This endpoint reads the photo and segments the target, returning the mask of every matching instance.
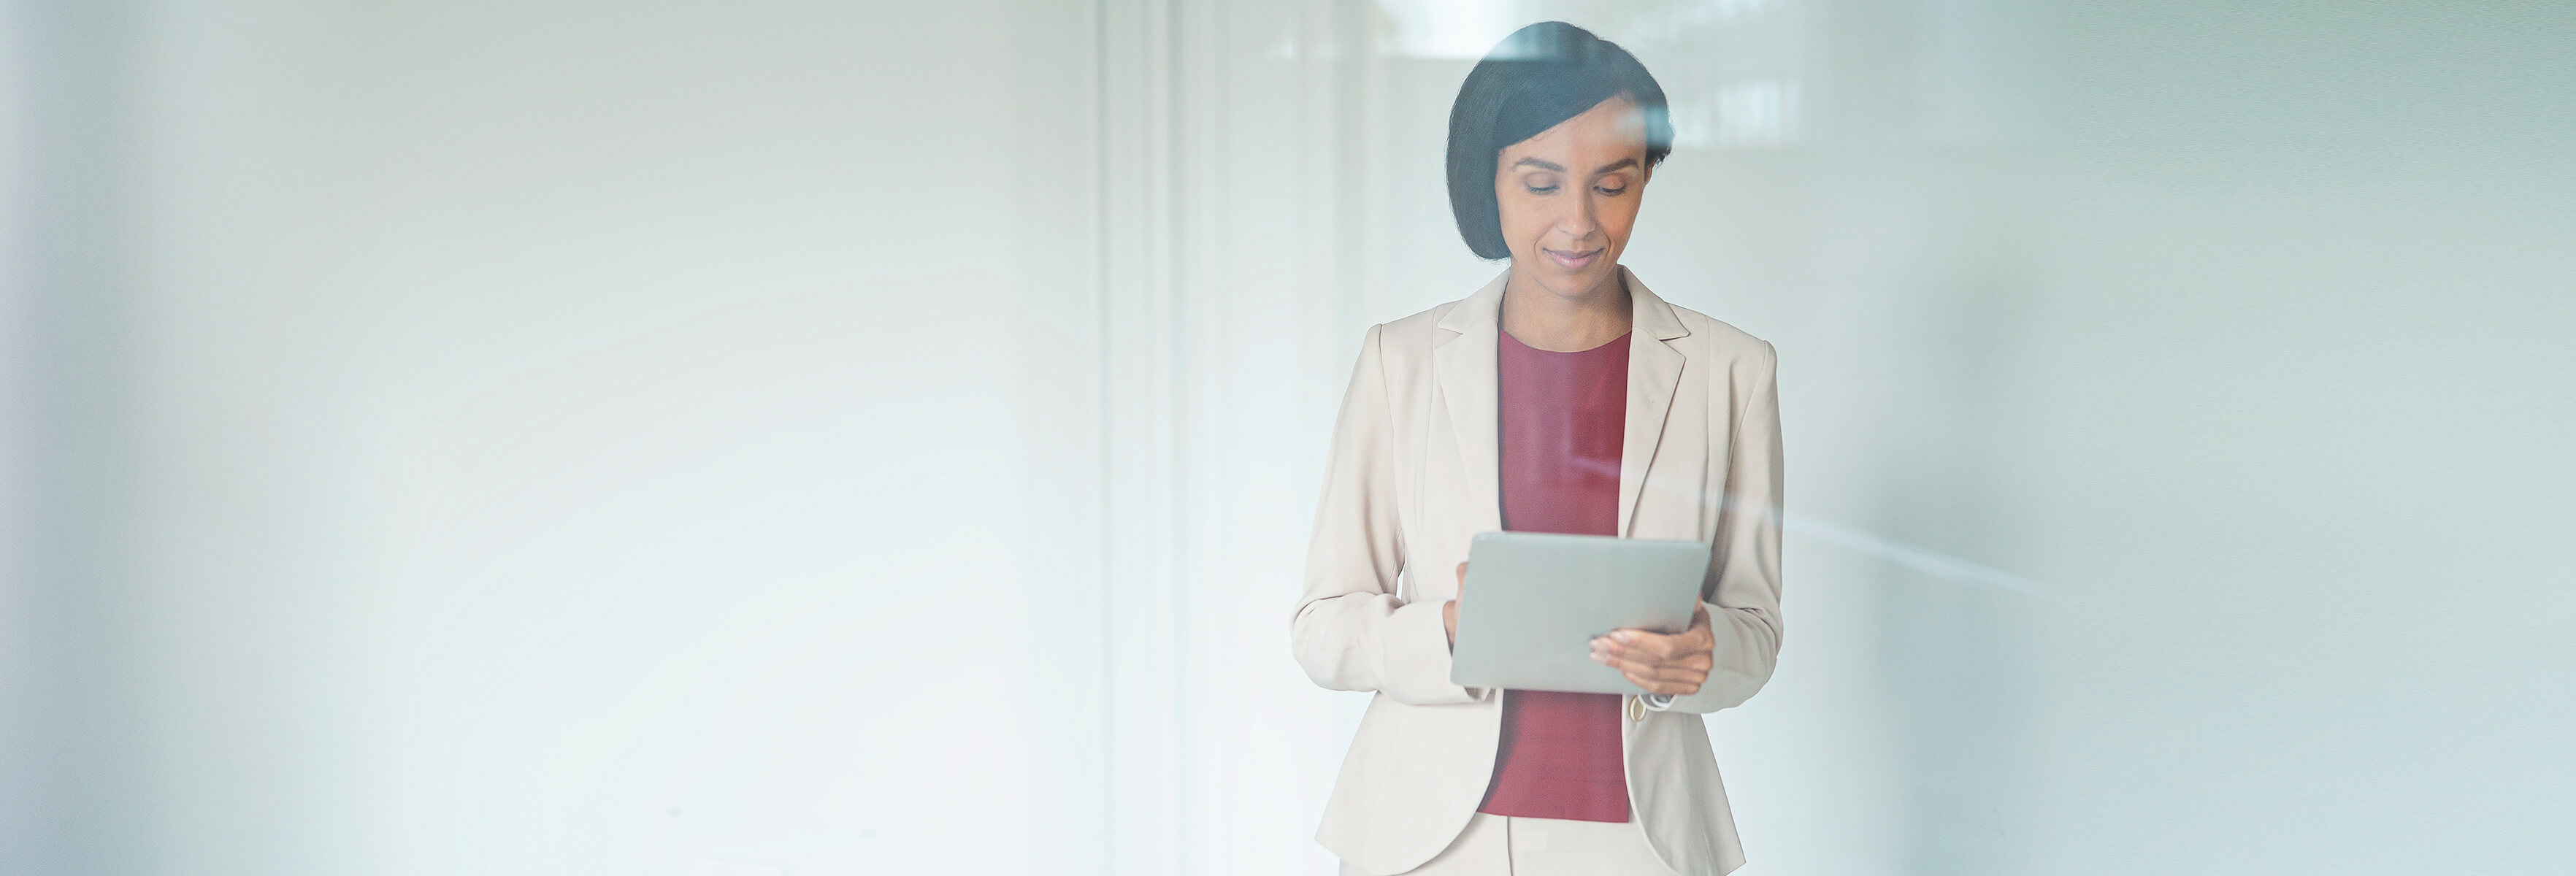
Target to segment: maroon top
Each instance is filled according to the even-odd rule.
[[[1507,530],[1616,536],[1629,350],[1628,335],[1584,352],[1556,353],[1530,347],[1499,331],[1500,493],[1504,525]],[[1613,694],[1510,690],[1504,693],[1502,727],[1495,769],[1480,811],[1498,815],[1614,822],[1631,820],[1623,761],[1621,696]]]

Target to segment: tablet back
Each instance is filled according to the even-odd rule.
[[[1602,536],[1509,532],[1479,533],[1473,540],[1459,614],[1451,680],[1461,686],[1629,694],[1645,693],[1613,668],[1590,660],[1590,639],[1616,629],[1633,628],[1670,633],[1688,629],[1709,564],[1711,547],[1701,542],[1629,539]]]

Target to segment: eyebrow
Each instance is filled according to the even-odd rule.
[[[1516,168],[1524,166],[1529,166],[1552,172],[1563,173],[1566,169],[1561,165],[1532,157],[1525,157],[1511,165]],[[1625,168],[1638,166],[1638,161],[1633,157],[1623,159],[1601,167],[1592,172],[1596,176]]]

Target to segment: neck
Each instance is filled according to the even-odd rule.
[[[1619,271],[1613,271],[1605,283],[1579,296],[1563,296],[1524,279],[1516,269],[1507,280],[1500,312],[1501,329],[1529,347],[1552,352],[1577,352],[1600,346],[1630,332],[1633,315],[1632,300]]]

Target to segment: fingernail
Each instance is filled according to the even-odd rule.
[[[1633,634],[1626,630],[1619,630],[1610,635],[1618,641],[1624,643],[1631,641]]]
[[[1595,651],[1589,655],[1591,659],[1597,662],[1605,663],[1609,662],[1608,658],[1601,652]]]

